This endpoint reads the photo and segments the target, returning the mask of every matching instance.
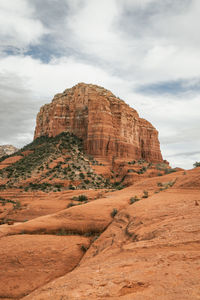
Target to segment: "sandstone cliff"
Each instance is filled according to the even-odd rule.
[[[64,131],[68,131],[83,139],[85,151],[89,154],[106,159],[122,158],[125,160],[138,159],[142,159],[153,162],[161,162],[162,160],[158,138],[158,132],[149,122],[139,117],[137,111],[130,107],[123,101],[113,95],[110,91],[98,86],[90,84],[80,83],[70,89],[65,90],[63,93],[56,95],[51,103],[43,106],[40,111],[37,117],[37,121],[34,139],[43,135],[55,136]]]
[[[0,146],[0,157],[7,155],[10,155],[16,152],[18,149],[11,145],[4,145]]]

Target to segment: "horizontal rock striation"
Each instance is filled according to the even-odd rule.
[[[153,162],[160,162],[163,160],[160,150],[160,145],[158,139],[158,132],[149,122],[139,117],[137,111],[130,107],[123,101],[113,95],[110,91],[98,86],[90,84],[79,83],[70,89],[66,89],[63,93],[55,95],[51,103],[43,106],[38,113],[34,139],[44,135],[55,136],[64,131],[68,131],[83,139],[85,151],[93,156],[111,160],[117,158],[128,160],[135,159],[135,160],[142,159]]]

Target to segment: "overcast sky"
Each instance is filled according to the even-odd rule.
[[[12,1],[0,0],[0,144],[12,144],[19,147],[30,142],[33,138],[36,115],[41,105],[49,103],[55,94],[80,82],[98,84],[110,90],[138,111],[139,115],[149,121],[157,128],[163,156],[174,167],[192,168],[193,163],[200,160],[200,36],[199,32],[200,24],[200,0],[16,0]]]

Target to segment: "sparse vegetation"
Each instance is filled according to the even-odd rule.
[[[89,198],[85,195],[79,195],[77,199],[77,200],[81,202],[89,200],[87,199]]]
[[[33,190],[41,190],[45,192],[53,191],[56,192],[65,189],[69,189],[73,190],[77,189],[102,188],[113,188],[112,184],[107,180],[104,179],[102,175],[97,175],[91,167],[92,164],[103,165],[97,162],[93,157],[86,155],[83,151],[82,141],[72,134],[68,132],[64,132],[55,137],[42,136],[38,138],[14,154],[16,155],[20,155],[22,158],[6,168],[0,171],[0,177],[4,179],[9,178],[8,182],[0,187],[1,190],[8,188],[19,187],[19,182],[22,189],[26,191]],[[64,186],[62,182],[54,183],[56,178],[62,181],[68,180],[70,181],[68,186]],[[37,174],[37,180],[27,182],[21,183],[29,178],[35,177]],[[24,156],[24,151],[29,151],[29,153]],[[74,181],[81,182],[75,186]]]
[[[143,193],[142,199],[143,198],[148,198],[149,196],[148,191],[144,190]]]
[[[200,162],[195,162],[193,165],[195,168],[198,167],[200,167]]]
[[[11,203],[13,205],[13,209],[20,209],[21,208],[21,204],[20,201],[16,200],[16,201],[8,199],[3,199],[5,198],[0,197],[0,205],[1,203],[3,207],[4,206],[9,203]]]
[[[62,228],[59,230],[60,231],[55,234],[59,236],[69,235],[69,234],[68,230],[67,232],[65,228]]]
[[[167,169],[164,170],[165,175],[166,174],[169,174],[175,172],[177,172],[177,170],[172,168],[172,169],[167,168]]]
[[[88,249],[89,248],[84,245],[81,245],[81,250],[84,252],[86,252]]]
[[[168,189],[168,188],[173,186],[176,181],[175,179],[174,181],[164,182],[159,182],[158,181],[157,186],[161,188],[159,189],[160,191]]]
[[[130,165],[133,165],[137,162],[134,160],[127,163]]]
[[[130,198],[130,204],[132,204],[140,200],[140,199],[137,195],[135,196]]]
[[[114,218],[114,217],[118,212],[119,211],[115,208],[114,208],[111,213],[111,217]]]
[[[147,167],[144,166],[136,173],[141,174],[142,174],[146,172],[147,171]]]

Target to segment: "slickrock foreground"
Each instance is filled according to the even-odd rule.
[[[200,285],[199,281],[200,263],[200,167],[185,173],[181,171],[160,177],[144,179],[129,187],[115,192],[104,193],[102,198],[92,200],[88,203],[62,210],[50,215],[33,219],[27,222],[11,225],[4,225],[0,226],[1,241],[4,246],[0,259],[3,270],[9,266],[9,273],[11,277],[7,277],[7,282],[4,281],[4,272],[1,282],[1,298],[6,299],[56,300],[79,299],[84,300],[88,299],[173,300],[179,299],[188,300],[199,300]],[[77,256],[74,269],[70,272],[72,254]],[[136,195],[141,199],[130,205],[130,199]],[[144,188],[149,192],[149,198],[142,198]],[[16,274],[15,283],[18,288],[13,289],[12,274]],[[22,269],[27,275],[23,282],[20,273]],[[33,243],[36,250],[32,251],[29,243]],[[40,283],[36,275],[38,269],[40,273]],[[117,213],[113,218],[111,214],[115,208]],[[35,291],[23,298],[31,289]],[[12,288],[9,295],[7,286]],[[60,255],[66,255],[62,260]],[[64,192],[60,192],[61,199]],[[64,248],[68,252],[62,253]],[[68,236],[55,236],[59,234]],[[73,250],[73,243],[76,250]],[[55,263],[55,271],[53,267]]]
[[[66,89],[62,94],[57,94],[51,103],[43,106],[40,111],[37,117],[37,123],[35,131],[35,138],[45,135],[51,136],[55,136],[64,131],[69,131],[84,141],[84,147],[87,153],[97,157],[113,159],[117,158],[130,159],[143,159],[150,162],[162,162],[162,156],[160,151],[160,147],[158,139],[158,132],[148,121],[141,119],[136,111],[128,106],[125,102],[115,96],[109,91],[99,86],[88,84],[80,83],[70,89]]]

